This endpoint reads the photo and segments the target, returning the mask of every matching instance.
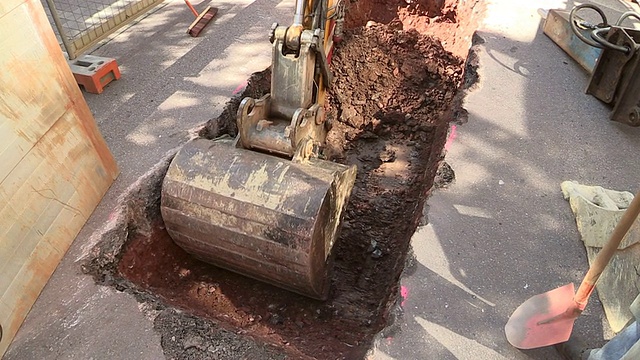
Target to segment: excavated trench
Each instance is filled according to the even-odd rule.
[[[465,116],[461,105],[466,79],[474,76],[465,62],[473,31],[480,16],[478,1],[437,1],[371,0],[350,2],[345,39],[334,52],[332,63],[335,78],[326,109],[335,123],[324,154],[333,161],[358,165],[358,177],[346,211],[341,234],[336,246],[331,295],[327,302],[315,301],[196,261],[173,243],[163,226],[159,210],[160,184],[170,158],[158,164],[124,200],[122,228],[108,232],[94,250],[92,258],[85,266],[85,271],[94,275],[99,283],[111,285],[135,295],[155,317],[155,329],[161,333],[165,354],[171,358],[286,358],[355,359],[364,357],[375,335],[387,325],[389,310],[397,297],[398,280],[405,264],[411,238],[422,216],[422,210],[441,162],[450,122]],[[199,135],[210,138],[236,132],[234,116],[240,99],[245,96],[259,97],[269,90],[269,71],[253,74],[242,95],[232,99],[221,116],[209,122]]]

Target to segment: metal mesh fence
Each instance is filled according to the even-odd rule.
[[[105,37],[137,16],[144,13],[163,0],[41,0],[44,6],[50,21],[54,27],[58,39],[65,48],[71,60]]]

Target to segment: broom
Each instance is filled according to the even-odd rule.
[[[210,6],[206,7],[204,11],[199,14],[198,13],[188,0],[184,0],[187,5],[196,17],[196,18],[188,28],[187,33],[193,37],[197,37],[201,33],[205,27],[217,13],[218,9]]]

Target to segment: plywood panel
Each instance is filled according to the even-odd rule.
[[[47,43],[40,37],[29,11],[31,7],[24,4],[15,9],[11,15],[0,18],[0,29],[15,29],[11,31],[6,31],[0,39],[0,60],[3,65],[3,69],[0,73],[0,89],[12,89],[4,92],[0,98],[0,113],[5,114],[6,120],[11,123],[15,133],[34,144],[41,137],[66,110],[70,105],[70,99],[64,82],[59,81],[61,76],[58,64],[47,51]]]
[[[6,31],[0,39],[0,61],[3,65],[3,70],[0,74],[0,89],[5,89],[0,97],[0,119],[0,126],[3,136],[3,143],[0,147],[0,180],[1,182],[26,153],[72,105],[68,95],[69,85],[64,81],[60,81],[62,75],[58,65],[47,51],[47,44],[41,37],[36,28],[37,24],[31,21],[30,7],[24,5],[15,8],[11,15],[0,17],[0,29],[15,29],[11,31]],[[6,131],[9,126],[13,131]]]
[[[101,168],[96,160],[96,155],[88,139],[82,136],[82,132],[75,122],[75,113],[69,112],[54,125],[50,131],[29,153],[0,187],[0,203],[4,203],[4,208],[0,212],[0,219],[13,219],[10,226],[0,230],[0,235],[5,235],[5,239],[0,244],[0,258],[4,257],[9,260],[0,263],[0,294],[6,289],[12,278],[18,272],[21,263],[39,242],[48,229],[56,214],[63,209],[70,210],[86,220],[96,204],[100,199],[104,190],[112,180]],[[76,202],[70,202],[71,198],[77,191],[84,195]],[[51,153],[55,148],[56,156],[52,158]],[[14,174],[20,175],[14,180]]]
[[[24,306],[28,306],[26,310],[31,306],[29,299],[36,297],[52,273],[75,236],[69,229],[81,227],[85,221],[70,209],[60,209],[46,234],[26,258],[14,280],[7,288],[0,299],[0,304],[11,310],[14,315],[24,313]],[[77,193],[72,197],[71,202],[77,202],[81,194]],[[18,317],[14,316],[13,322],[19,320],[18,325],[23,320]],[[30,286],[26,287],[22,284],[26,281],[30,282]],[[66,239],[62,243],[54,239],[59,238]],[[61,246],[65,249],[57,249]]]
[[[12,10],[21,4],[25,2],[25,0],[3,0],[1,1],[0,2],[0,17],[2,17],[6,15]]]
[[[2,182],[34,145],[37,140],[30,139],[16,131],[16,126],[8,121],[2,121],[0,118],[0,134],[3,134],[2,142],[0,145],[0,182]]]
[[[0,65],[3,70],[0,74],[0,171],[0,277],[0,323],[4,331],[0,344],[0,358],[5,351],[36,298],[73,240],[118,174],[118,170],[111,154],[98,130],[92,115],[73,77],[49,24],[39,0],[0,0]]]
[[[6,257],[6,261],[0,262],[0,274],[4,274],[0,280],[0,294],[7,290],[8,286],[17,274],[26,259],[40,242],[45,240],[45,236],[49,228],[60,212],[65,209],[73,210],[74,216],[82,217],[85,221],[92,209],[76,208],[78,204],[74,204],[69,201],[76,191],[71,182],[66,181],[56,174],[65,170],[54,166],[38,146],[26,157],[43,159],[39,166],[35,168],[32,176],[27,179],[7,204],[6,209],[16,213],[14,206],[19,203],[26,204],[14,222],[12,227],[7,231],[7,235],[0,245],[0,258]],[[30,165],[29,161],[22,161],[19,166]],[[0,216],[5,217],[1,212]]]

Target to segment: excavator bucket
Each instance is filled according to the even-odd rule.
[[[327,299],[329,286],[332,247],[337,237],[342,213],[355,181],[356,168],[318,159],[295,161],[237,147],[232,139],[196,139],[186,144],[173,159],[162,186],[161,211],[167,230],[176,243],[198,259],[315,299]]]
[[[339,34],[344,17],[345,4],[341,1],[296,0],[294,18],[291,26],[274,25],[270,34],[272,57],[271,92],[259,99],[246,98],[240,103],[237,114],[238,135],[236,139],[194,140],[186,144],[173,159],[163,183],[161,198],[161,211],[168,233],[178,245],[201,260],[313,298],[326,299],[328,295],[333,246],[337,236],[344,207],[355,182],[356,168],[317,159],[331,125],[327,120],[324,109],[325,89],[332,82],[327,55],[331,53],[333,35]]]

